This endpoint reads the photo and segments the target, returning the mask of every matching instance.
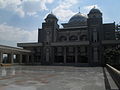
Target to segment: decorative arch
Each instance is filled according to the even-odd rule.
[[[87,35],[81,35],[80,37],[80,41],[84,41],[87,40]]]
[[[67,37],[65,36],[60,36],[59,41],[67,41]]]
[[[78,37],[74,35],[70,36],[69,39],[70,41],[74,41],[78,40]]]

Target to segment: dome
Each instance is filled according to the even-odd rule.
[[[49,14],[48,14],[47,18],[57,19],[55,15],[51,13]]]
[[[87,16],[84,15],[80,13],[78,13],[76,14],[70,18],[70,19],[68,23],[78,23],[87,22]]]
[[[94,8],[90,10],[90,13],[101,13],[99,9]]]

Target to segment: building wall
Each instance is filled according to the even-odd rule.
[[[79,28],[78,30],[74,30],[70,31],[71,30],[65,31],[66,30],[58,32],[57,37],[57,42],[64,42],[68,41],[66,42],[80,41],[84,41],[88,40],[88,31],[85,27],[86,30]]]
[[[44,20],[46,20],[42,25],[42,29],[38,29],[38,43],[42,43],[42,46],[38,47],[26,48],[33,51],[34,59],[33,63],[48,64],[66,64],[80,65],[78,64],[94,66],[101,65],[99,66],[104,65],[104,56],[103,58],[104,45],[102,44],[102,40],[115,40],[115,24],[103,24],[102,19],[102,13],[98,12],[97,14],[96,11],[94,15],[94,13],[90,13],[88,14],[87,25],[85,23],[84,28],[82,24],[82,26],[73,27],[69,28],[64,28],[60,29],[58,24],[57,23],[57,19],[52,17],[53,18],[48,18],[48,17]],[[50,44],[59,42],[60,43],[66,43],[81,42],[83,41],[87,41],[90,43],[87,45],[71,45],[53,46]]]

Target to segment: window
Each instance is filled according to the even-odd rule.
[[[58,47],[57,50],[58,52],[62,52],[63,50],[63,48],[62,47]]]
[[[61,41],[67,41],[67,37],[63,36],[62,36],[58,39]]]
[[[70,36],[69,40],[71,41],[75,41],[79,39],[78,38],[77,36]]]
[[[83,41],[87,40],[87,36],[85,35],[81,35],[80,38],[81,41]]]

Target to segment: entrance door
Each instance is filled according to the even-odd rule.
[[[66,59],[66,63],[75,63],[75,56],[67,56]]]
[[[80,63],[88,63],[88,58],[89,57],[85,56],[78,55],[78,59],[77,62]]]
[[[64,57],[62,56],[55,56],[54,63],[64,63]]]

